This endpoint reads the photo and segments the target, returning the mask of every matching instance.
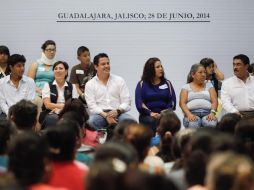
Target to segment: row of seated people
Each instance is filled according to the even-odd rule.
[[[22,100],[11,108],[9,116],[10,122],[4,119],[0,121],[0,161],[5,160],[6,165],[0,165],[0,188],[42,190],[46,189],[93,190],[101,189],[110,190],[124,189],[129,190],[140,190],[140,188],[151,190],[160,189],[187,190],[213,190],[220,189],[227,190],[234,189],[239,190],[243,189],[250,190],[254,188],[254,167],[253,163],[254,127],[253,119],[243,119],[236,113],[227,115],[216,128],[181,129],[181,123],[176,114],[170,110],[162,111],[157,128],[161,140],[158,146],[151,146],[152,130],[132,120],[123,122],[114,130],[114,134],[110,141],[96,147],[92,161],[88,166],[74,160],[75,155],[83,137],[82,131],[88,117],[84,117],[80,110],[85,111],[83,105],[75,99],[67,102],[58,122],[38,135],[31,130],[35,126],[37,111],[37,107],[30,101]]]
[[[93,65],[90,60],[90,54],[88,48],[82,46],[77,50],[78,58],[81,63],[73,67],[71,73],[70,82],[66,81],[69,66],[66,62],[54,60],[56,49],[56,45],[54,41],[48,40],[42,46],[42,57],[29,67],[28,75],[30,78],[23,76],[25,59],[24,56],[15,54],[9,57],[8,64],[11,74],[1,79],[0,104],[2,110],[4,114],[8,114],[8,108],[20,99],[25,98],[29,100],[34,99],[36,91],[35,101],[39,109],[42,105],[43,110],[40,115],[40,122],[46,126],[56,122],[59,111],[63,108],[65,100],[70,97],[75,98],[79,97],[83,101],[87,103],[90,115],[89,125],[97,129],[116,124],[125,119],[134,119],[125,112],[130,111],[130,93],[123,78],[110,73],[110,64],[108,55],[103,53],[95,55]],[[217,122],[216,113],[218,102],[217,98],[219,83],[224,77],[215,64],[212,59],[205,58],[201,60],[201,64],[194,64],[191,69],[188,75],[187,84],[183,86],[180,95],[180,106],[184,114],[184,126],[193,128],[203,126],[215,126]],[[176,96],[173,86],[170,81],[165,78],[162,64],[158,58],[149,58],[145,64],[142,77],[136,88],[135,97],[136,106],[140,114],[139,121],[151,127],[155,133],[156,128],[156,124],[160,116],[161,111],[169,109],[174,110],[176,106]],[[225,107],[227,112],[236,112],[240,114],[246,114],[238,111],[252,111],[252,107],[249,103],[239,106],[238,100],[236,91],[231,97],[230,91],[223,94],[225,101]],[[245,69],[236,69],[235,76],[241,79],[243,74],[244,80],[250,76],[245,73],[249,65],[249,59],[245,62],[247,56],[241,54],[233,58],[241,63],[240,68],[243,64]],[[35,81],[35,85],[31,79],[32,77]],[[248,96],[249,92],[245,90]]]

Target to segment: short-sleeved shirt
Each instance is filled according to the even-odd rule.
[[[186,84],[181,88],[185,90],[188,92],[187,104],[186,104],[189,110],[204,109],[211,109],[211,99],[209,90],[212,88],[214,88],[211,82],[206,82],[203,90],[201,91],[193,91],[190,85],[190,83]]]
[[[87,81],[88,81],[95,76],[95,71],[93,63],[90,63],[90,64],[86,70],[84,70],[80,64],[73,66],[72,70],[71,71],[70,79],[70,83],[74,84],[78,84],[82,92],[84,92],[85,85]]]

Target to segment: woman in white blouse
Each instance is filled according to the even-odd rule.
[[[68,69],[69,67],[67,63],[62,61],[57,61],[53,66],[54,75],[55,79],[53,82],[47,83],[44,86],[42,93],[43,104],[42,109],[43,111],[41,112],[39,120],[41,124],[45,127],[52,125],[53,125],[57,122],[59,113],[63,108],[66,100],[70,98],[78,98],[78,94],[75,85],[73,85],[67,81],[66,80],[66,79],[68,75]]]

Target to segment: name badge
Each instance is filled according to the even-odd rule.
[[[41,72],[45,71],[45,68],[44,67],[40,67],[39,66],[38,71],[43,71]]]
[[[159,89],[167,89],[168,88],[167,84],[166,84],[159,86]]]
[[[82,70],[76,70],[76,74],[84,74],[84,71]]]

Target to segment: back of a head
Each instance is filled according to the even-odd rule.
[[[14,122],[16,125],[18,129],[23,130],[25,129],[32,130],[32,129],[35,125],[37,121],[37,106],[30,101],[26,100],[21,100],[12,107],[11,112],[11,118]]]
[[[234,134],[235,127],[238,121],[239,122],[241,118],[242,117],[238,114],[234,113],[228,113],[226,114],[221,118],[220,122],[219,122],[217,127],[220,131],[232,134]]]
[[[137,121],[136,121],[132,119],[126,119],[118,123],[113,132],[113,136],[111,140],[112,141],[123,141],[124,135],[124,131],[128,126],[133,124],[137,124]]]
[[[199,150],[203,152],[208,155],[209,155],[216,152],[228,151],[241,152],[241,145],[237,139],[235,139],[233,135],[225,133],[223,133],[212,128],[203,128],[205,129],[201,129],[197,130],[197,132],[193,134],[191,141],[191,147],[192,151]]]
[[[94,162],[93,163],[90,168],[87,178],[87,190],[97,190],[101,189],[106,190],[115,190],[124,189],[124,186],[123,181],[124,175],[127,169],[127,165],[122,161],[116,158],[112,158],[110,159],[98,160]]]
[[[77,121],[81,126],[88,120],[89,116],[83,104],[79,99],[75,98],[69,98],[65,103],[64,107],[60,113],[59,115],[60,119],[65,113],[70,112],[72,112],[77,115],[75,116],[77,117],[73,116],[73,119]]]
[[[112,143],[111,141],[96,147],[96,149],[94,159],[95,161],[100,160],[102,161],[106,159],[117,158],[121,160],[127,164],[128,165],[134,164],[135,166],[138,162],[138,157],[137,152],[133,146],[131,144],[122,142],[117,142],[113,141]]]
[[[48,155],[48,148],[47,143],[44,138],[40,137],[31,131],[32,132],[22,132],[17,135],[11,143],[9,153],[9,170],[15,177],[19,185],[26,187],[40,182],[43,180],[45,169],[45,160]]]
[[[50,159],[54,161],[72,161],[74,158],[75,153],[76,149],[76,140],[77,136],[79,133],[79,126],[76,122],[68,120],[62,120],[64,121],[59,121],[56,126],[51,128],[47,130],[45,134],[46,138],[48,141],[50,149]]]
[[[9,142],[12,135],[16,133],[16,129],[11,122],[5,119],[0,119],[0,155],[3,155],[7,153],[8,146],[8,142]]]
[[[179,119],[175,113],[176,112],[174,112],[170,110],[166,110],[161,113],[161,117],[159,121],[159,125],[158,126],[157,131],[162,138],[168,130],[173,136],[174,136],[176,132],[178,132],[179,131],[181,127],[181,123]]]
[[[172,146],[173,155],[175,159],[181,158],[184,154],[186,154],[188,147],[190,143],[191,137],[195,131],[195,129],[187,128],[182,130],[181,130],[176,133],[173,139]]]
[[[244,119],[238,122],[238,123],[235,128],[235,136],[239,138],[243,144],[245,149],[246,154],[250,157],[251,157],[254,162],[254,120],[253,118],[251,119]]]
[[[228,152],[228,153],[223,152],[225,153],[215,154],[215,155],[211,157],[209,164],[208,162],[207,170],[207,174],[206,178],[207,186],[208,190],[249,190],[253,189],[254,185],[254,167],[252,162],[246,157],[245,156],[232,153]]]
[[[142,162],[145,157],[146,156],[150,145],[150,141],[152,137],[153,133],[151,129],[145,126],[138,124],[132,124],[127,127],[124,132],[124,141],[127,142],[131,143],[135,148],[137,151],[139,155],[139,161]]]

